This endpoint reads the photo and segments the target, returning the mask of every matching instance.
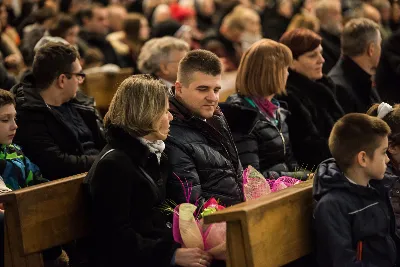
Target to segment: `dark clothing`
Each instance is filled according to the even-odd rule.
[[[381,101],[380,97],[376,89],[372,87],[372,81],[371,76],[362,69],[350,58],[346,56],[343,56],[329,73],[328,76],[332,79],[336,86],[336,93],[338,102],[343,108],[346,114],[349,113],[364,113],[375,103],[380,103]]]
[[[177,203],[187,202],[184,196],[184,190],[179,179],[186,185],[192,186],[192,192],[190,198],[190,203],[195,203],[198,198],[200,203],[212,197],[220,200],[222,204],[228,206],[236,204],[243,201],[242,182],[242,168],[234,142],[228,126],[222,113],[217,109],[213,117],[205,121],[195,116],[175,98],[170,98],[170,111],[175,118],[171,122],[170,133],[166,141],[166,153],[168,156],[171,169],[167,188],[168,198],[172,199]]]
[[[321,29],[320,33],[319,33],[322,38],[323,58],[325,59],[325,63],[323,65],[323,72],[324,74],[328,74],[329,72],[335,65],[339,59],[341,54],[341,45],[340,36],[335,35],[328,32],[322,29]]]
[[[313,227],[315,238],[316,255],[319,266],[324,267],[360,266],[367,267],[394,267],[399,254],[399,238],[396,234],[394,214],[390,204],[388,189],[385,185],[387,179],[370,181],[370,186],[366,187],[351,183],[344,175],[337,165],[334,159],[330,159],[320,164],[314,179],[313,194],[316,205],[313,216]],[[362,242],[361,262],[356,259],[358,242]]]
[[[389,37],[384,44],[382,48],[382,52],[377,70],[376,71],[376,86],[377,90],[383,101],[393,105],[394,104],[400,103],[400,40],[400,30],[398,30]]]
[[[287,120],[294,156],[298,162],[307,169],[313,169],[322,161],[331,157],[328,145],[328,138],[335,122],[344,115],[343,110],[338,103],[335,96],[335,87],[332,81],[326,76],[317,81],[313,81],[302,75],[291,70],[287,82],[287,95],[279,98],[287,103],[290,114]]]
[[[151,153],[146,145],[117,126],[109,126],[106,133],[108,143],[97,158],[84,181],[90,195],[93,226],[93,239],[95,251],[94,260],[95,266],[117,266],[122,267],[143,266],[169,266],[175,250],[180,246],[173,241],[172,232],[167,221],[167,216],[158,208],[165,200],[168,168],[165,155],[162,156],[160,165],[155,154]],[[109,214],[104,220],[105,210]]]
[[[272,8],[266,7],[261,17],[261,20],[263,37],[277,41],[278,41],[285,32],[290,23],[291,19],[292,18],[287,18],[279,14],[276,8],[278,7],[274,7]]]
[[[82,145],[85,155],[96,155],[101,152],[96,148],[91,131],[90,130],[85,123],[77,110],[73,106],[70,102],[67,102],[58,107],[54,106],[50,106],[62,119],[66,123],[68,127],[79,141]]]
[[[289,136],[289,130],[286,122],[286,118],[288,114],[287,110],[280,108],[276,111],[276,122],[260,111],[258,107],[253,106],[242,96],[235,94],[227,99],[226,104],[221,104],[220,106],[232,132],[242,165],[245,167],[251,165],[263,174],[267,178],[275,175],[270,172],[276,172],[279,177],[285,175],[290,176],[288,172],[292,172],[298,169],[298,165],[292,154]]]
[[[390,180],[391,181],[390,186],[390,193],[391,201],[395,216],[396,220],[397,230],[400,231],[400,174],[399,170],[396,169],[391,162],[387,165],[386,175]]]
[[[208,50],[214,53],[221,58],[226,58],[229,71],[230,70],[236,70],[239,66],[242,53],[241,44],[232,42],[226,38],[219,32],[210,33],[208,37],[207,35],[201,42],[201,47],[206,50]]]
[[[4,255],[4,243],[5,236],[4,231],[4,213],[0,211],[0,255]],[[1,260],[0,261],[0,267],[4,267],[4,256],[3,256]]]
[[[83,29],[79,32],[79,36],[82,41],[86,42],[86,44],[90,47],[98,48],[103,54],[104,56],[104,63],[107,64],[114,64],[120,66],[121,64],[120,60],[117,54],[111,44],[106,40],[106,36],[100,35],[96,33],[89,32]]]
[[[5,90],[9,90],[16,84],[16,80],[13,76],[9,75],[6,69],[3,64],[0,64],[0,88]]]
[[[25,155],[38,165],[43,175],[46,179],[53,180],[85,172],[89,170],[96,157],[93,155],[85,155],[85,148],[74,132],[57,112],[45,103],[35,87],[33,76],[28,75],[22,83],[18,84],[11,90],[16,97],[17,106],[18,130],[15,139],[15,143],[21,146]],[[105,142],[102,129],[99,126],[101,119],[97,116],[93,107],[87,104],[88,100],[86,96],[81,102],[82,95],[70,101],[72,107],[78,112],[84,123],[90,130],[96,149],[100,151],[104,146]]]

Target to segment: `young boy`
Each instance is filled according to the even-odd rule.
[[[25,157],[20,148],[12,143],[14,137],[17,129],[16,120],[15,100],[13,96],[10,92],[0,89],[0,177],[0,194],[26,187],[32,185],[49,181],[42,177],[39,168],[26,157]],[[4,217],[3,205],[0,202],[0,255],[4,255],[4,235],[3,231],[4,227],[3,223]],[[3,267],[3,257],[0,257],[0,267]]]
[[[332,130],[329,140],[329,148],[334,159],[327,160],[320,164],[314,179],[313,197],[317,201],[313,217],[313,225],[317,262],[320,267],[350,267],[354,266],[373,267],[392,267],[399,263],[399,254],[400,240],[396,233],[394,214],[390,202],[388,190],[384,185],[386,165],[389,160],[386,154],[388,147],[389,126],[381,119],[363,114],[353,114],[345,116],[336,122]]]

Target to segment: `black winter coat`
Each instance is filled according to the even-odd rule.
[[[343,107],[345,113],[366,113],[372,104],[381,102],[380,96],[372,84],[371,76],[358,66],[353,60],[346,56],[343,56],[338,62],[328,75],[332,79],[336,86],[336,93],[339,104]]]
[[[262,173],[267,178],[273,176],[275,171],[279,177],[284,175],[293,176],[297,176],[292,173],[287,173],[297,170],[298,166],[292,154],[289,136],[289,130],[285,120],[289,112],[282,108],[277,109],[277,117],[278,123],[277,125],[269,119],[256,107],[254,107],[242,96],[235,94],[227,99],[226,104],[221,104],[220,106],[232,132],[242,165],[246,168],[249,164]]]
[[[400,103],[400,49],[399,51],[400,43],[400,30],[398,30],[390,36],[385,42],[382,48],[382,52],[377,70],[376,71],[376,87],[383,101],[393,105],[394,104]]]
[[[328,145],[328,138],[335,122],[344,115],[343,110],[336,100],[335,93],[335,87],[331,80],[325,76],[321,80],[313,81],[302,75],[294,71],[290,71],[287,83],[287,96],[279,97],[288,104],[290,115],[287,120],[294,157],[297,159],[298,163],[308,169],[313,169],[317,167],[319,163],[326,159],[331,157]]]
[[[217,109],[213,117],[205,121],[195,116],[185,107],[174,98],[170,98],[170,111],[175,118],[171,121],[170,134],[166,141],[166,153],[168,156],[171,170],[170,171],[167,192],[168,198],[173,199],[177,203],[187,202],[184,196],[184,191],[182,184],[176,176],[180,178],[184,184],[192,187],[190,202],[193,203],[199,198],[200,203],[212,197],[220,200],[222,204],[228,206],[236,204],[243,201],[242,182],[242,168],[239,158],[230,130],[222,113]]]
[[[323,58],[324,56],[325,62],[323,65],[323,72],[324,74],[328,74],[329,72],[335,65],[339,59],[341,54],[341,45],[340,36],[337,36],[326,31],[322,29],[321,28],[320,35],[322,38]]]
[[[34,87],[34,80],[32,75],[28,75],[24,81],[12,88],[12,92],[16,97],[17,108],[18,129],[15,138],[15,143],[21,146],[26,156],[39,167],[44,177],[50,180],[58,179],[88,171],[95,160],[96,156],[88,155],[84,155],[84,148],[73,132],[62,119],[58,113],[54,111],[45,103],[40,95]],[[97,116],[94,107],[88,104],[88,97],[78,98],[71,100],[72,105],[77,110],[87,126],[90,130],[96,147],[99,151],[104,147],[105,142],[102,128],[100,126],[101,119]]]
[[[166,158],[163,154],[159,165],[156,155],[150,152],[147,146],[120,128],[111,125],[107,130],[107,144],[93,165],[84,181],[90,197],[92,216],[93,238],[95,250],[94,257],[94,266],[142,267],[169,266],[174,252],[180,246],[173,241],[172,233],[166,215],[157,207],[165,201],[167,175],[168,171]]]
[[[385,185],[387,179],[370,181],[371,187],[365,187],[353,184],[346,178],[333,159],[329,159],[320,165],[314,178],[313,195],[314,200],[317,201],[313,216],[313,228],[315,236],[315,243],[317,260],[320,267],[392,267],[399,262],[399,238],[396,234],[395,221],[388,194],[388,189]],[[361,262],[356,260],[357,252],[357,245],[360,240],[362,244]]]
[[[393,209],[396,219],[396,223],[398,231],[400,231],[400,172],[394,168],[391,162],[390,162],[387,167],[386,174],[390,181],[389,186],[390,184],[390,193],[391,201]]]

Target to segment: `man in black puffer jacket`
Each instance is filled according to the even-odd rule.
[[[221,63],[217,56],[209,51],[201,50],[195,50],[187,54],[180,62],[178,72],[178,80],[175,85],[175,97],[170,98],[170,111],[175,118],[171,123],[170,135],[166,141],[166,152],[169,158],[171,169],[167,187],[167,198],[171,198],[177,203],[198,201],[199,205],[204,201],[212,197],[219,199],[222,204],[227,206],[236,204],[243,201],[242,184],[242,168],[232,136],[225,119],[218,106],[219,92],[221,85]]]

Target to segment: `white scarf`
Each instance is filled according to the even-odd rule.
[[[159,164],[160,162],[161,155],[165,148],[165,144],[162,140],[150,141],[144,138],[139,138],[140,141],[149,148],[150,152],[155,154],[157,156],[158,162]]]

